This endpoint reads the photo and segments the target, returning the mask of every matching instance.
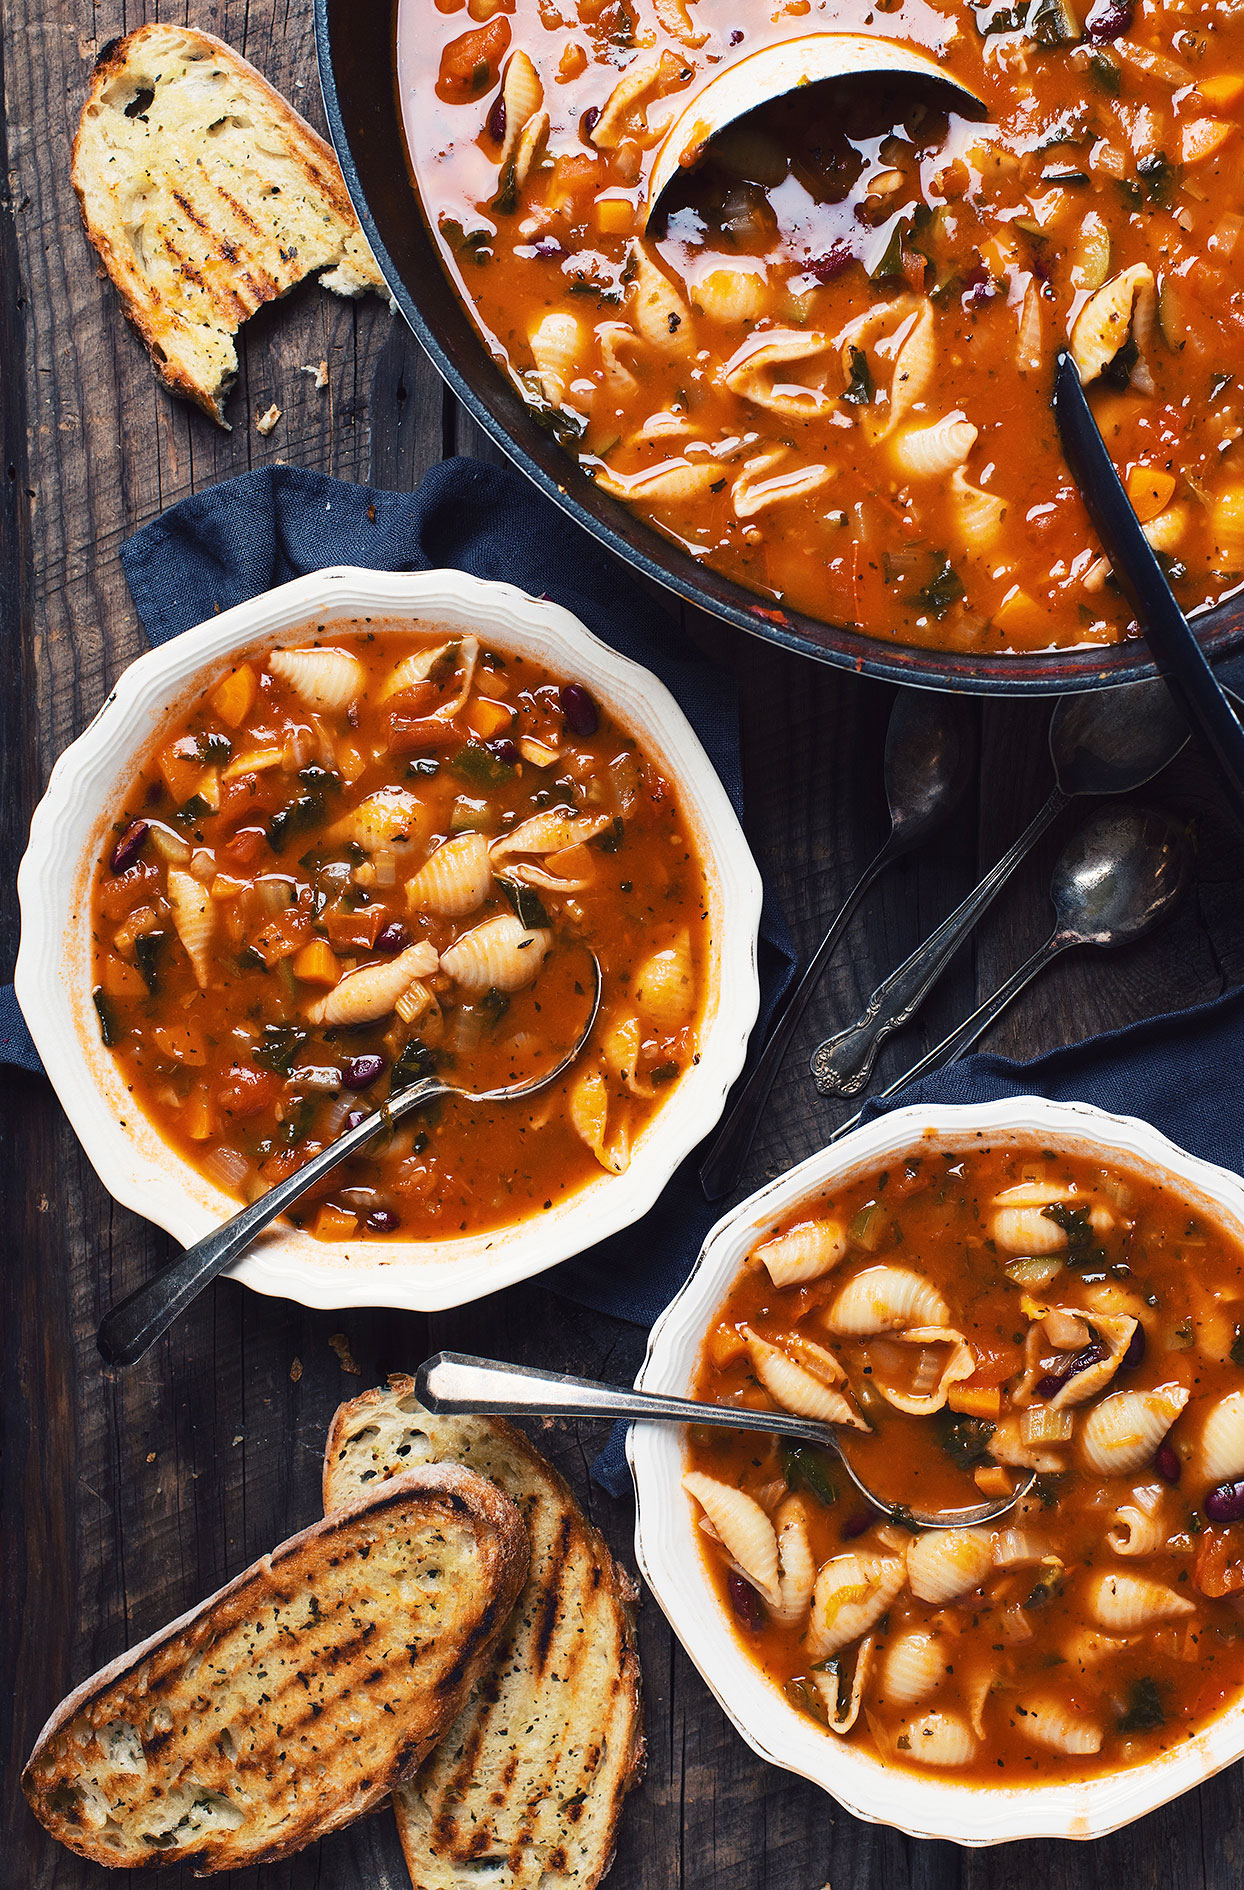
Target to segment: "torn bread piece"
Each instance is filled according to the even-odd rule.
[[[459,1462],[492,1479],[512,1497],[527,1522],[531,1549],[530,1576],[476,1691],[415,1777],[393,1794],[400,1837],[414,1890],[466,1890],[485,1881],[498,1890],[594,1890],[611,1863],[623,1798],[641,1774],[644,1752],[639,1671],[632,1612],[636,1589],[581,1511],[565,1482],[514,1427],[497,1418],[432,1416],[419,1405],[409,1378],[394,1376],[387,1391],[373,1390],[339,1408],[330,1431],[324,1466],[324,1501],[328,1511],[412,1463]]]
[[[234,338],[243,321],[317,271],[322,286],[346,296],[389,292],[360,230],[333,150],[255,69],[217,37],[153,23],[107,45],[98,59],[74,144],[72,178],[86,229],[166,385],[227,427],[222,406],[239,368]]]
[[[214,1595],[86,1681],[63,1702],[42,1731],[22,1777],[31,1808],[54,1837],[96,1864],[120,1868],[192,1863],[203,1874],[280,1859],[377,1807],[417,1766],[458,1714],[525,1582],[528,1564],[526,1530],[513,1502],[481,1475],[448,1463],[415,1469],[286,1541]]]

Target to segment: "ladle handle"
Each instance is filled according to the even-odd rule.
[[[857,880],[817,950],[774,1021],[761,1054],[724,1123],[720,1127],[698,1172],[702,1190],[709,1202],[717,1199],[734,1188],[752,1145],[763,1109],[790,1041],[828,961],[858,905],[879,874],[904,850],[892,836]]]
[[[818,1092],[825,1096],[854,1096],[867,1084],[879,1047],[896,1030],[911,1020],[961,943],[1034,844],[1069,803],[1069,797],[1058,786],[1022,834],[960,906],[872,994],[859,1020],[822,1043],[813,1054],[809,1065]]]
[[[437,1077],[428,1077],[410,1085],[254,1202],[170,1261],[105,1315],[97,1334],[98,1351],[109,1365],[126,1366],[135,1363],[187,1308],[204,1288],[237,1259],[269,1224],[340,1163],[400,1117],[445,1093],[445,1086]]]
[[[508,1415],[551,1415],[612,1420],[671,1421],[814,1439],[824,1447],[838,1451],[830,1428],[778,1412],[706,1404],[683,1398],[607,1385],[573,1376],[511,1365],[454,1352],[441,1352],[424,1362],[414,1374],[417,1397],[431,1412]]]

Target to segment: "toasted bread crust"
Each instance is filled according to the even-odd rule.
[[[526,1578],[526,1533],[513,1502],[486,1479],[451,1465],[417,1469],[283,1543],[209,1598],[81,1684],[53,1713],[35,1745],[21,1780],[31,1807],[52,1835],[89,1860],[111,1867],[190,1862],[202,1873],[279,1860],[378,1806],[418,1765],[455,1716],[480,1672]]]
[[[642,1773],[644,1755],[640,1672],[634,1637],[634,1586],[580,1510],[566,1483],[521,1433],[500,1419],[435,1418],[418,1406],[411,1379],[394,1375],[388,1391],[371,1390],[337,1410],[324,1457],[325,1507],[330,1510],[350,1491],[392,1473],[419,1453],[470,1464],[508,1490],[527,1520],[532,1550],[530,1576],[475,1692],[414,1779],[394,1794],[394,1807],[413,1890],[461,1890],[477,1881],[481,1860],[490,1860],[497,1890],[594,1890],[611,1863],[623,1799]]]
[[[98,57],[74,141],[71,177],[87,233],[123,300],[124,310],[148,346],[156,373],[171,391],[190,399],[224,427],[223,400],[237,372],[232,337],[248,315],[319,270],[326,286],[348,294],[388,291],[363,239],[333,150],[252,65],[216,36],[152,23],[106,45]],[[278,145],[289,174],[271,198],[247,188],[247,132],[232,133],[227,162],[213,169],[198,156],[188,165],[176,131],[150,126],[136,161],[134,120],[147,126],[146,113],[131,110],[168,65],[170,89],[176,91],[178,62],[191,71],[208,59],[231,88],[230,101],[243,97]],[[201,153],[203,101],[187,85],[184,130]],[[108,96],[128,83],[138,94],[127,106]],[[218,173],[243,179],[236,191],[225,187]],[[286,219],[292,217],[299,241],[290,241]]]

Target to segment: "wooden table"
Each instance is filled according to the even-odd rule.
[[[447,1344],[623,1381],[641,1356],[642,1332],[574,1308],[537,1282],[435,1319],[384,1311],[319,1314],[221,1282],[135,1370],[110,1376],[93,1346],[99,1315],[166,1257],[166,1237],[110,1201],[42,1079],[9,1074],[0,1086],[0,1226],[4,1227],[3,1684],[7,1753],[0,1890],[72,1890],[107,1879],[50,1843],[21,1803],[17,1772],[46,1714],[69,1686],[317,1516],[321,1446],[336,1403]],[[376,299],[355,306],[308,287],[247,326],[228,435],[160,389],[84,239],[68,179],[71,136],[94,56],[107,40],[140,21],[134,0],[7,0],[3,53],[7,122],[0,347],[4,564],[0,593],[9,686],[0,691],[3,881],[11,888],[31,808],[53,763],[143,644],[116,555],[124,537],[174,501],[249,467],[284,460],[384,486],[408,487],[447,452],[492,455],[401,326]],[[1244,1876],[1244,1786],[1235,1770],[1116,1838],[1091,1846],[1051,1843],[969,1853],[858,1824],[819,1791],[757,1761],[730,1727],[649,1600],[640,1612],[650,1764],[625,1816],[610,1890],[881,1890],[1126,1885],[1132,1890],[1227,1890]],[[878,764],[890,690],[793,659],[704,619],[691,632],[735,670],[743,686],[748,834],[803,946],[810,948],[886,828]],[[800,1034],[744,1179],[748,1187],[813,1150],[838,1117],[813,1097],[803,1070],[809,1045],[843,1020],[1009,843],[1049,787],[1043,707],[994,702],[982,710],[982,785],[942,837],[885,881],[854,925]],[[1244,863],[1198,757],[1186,754],[1150,793],[1198,823],[1200,885],[1161,937],[1114,958],[1065,958],[994,1034],[994,1047],[1020,1055],[1218,993],[1244,978]],[[1053,834],[943,980],[918,1029],[887,1048],[879,1073],[893,1075],[998,982],[1048,930],[1047,875],[1065,827]],[[171,16],[225,35],[322,124],[306,0],[191,0]],[[403,1890],[407,1880],[390,1819],[382,1813],[282,1866],[240,1875],[248,1890]],[[587,1480],[598,1433],[551,1426],[542,1440],[625,1560],[630,1560],[631,1504],[608,1499]],[[12,893],[0,908],[6,967],[17,945]],[[274,400],[284,417],[266,438],[254,423]],[[186,1872],[152,1870],[142,1884],[188,1883]],[[301,366],[329,361],[322,393]]]

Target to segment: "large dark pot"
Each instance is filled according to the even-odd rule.
[[[415,194],[401,122],[395,75],[396,0],[316,0],[317,51],[329,127],[357,213],[402,313],[443,376],[478,423],[546,494],[619,556],[685,599],[756,635],[828,663],[899,682],[985,694],[1036,694],[1083,690],[1153,674],[1143,644],[1010,657],[933,650],[887,643],[793,612],[781,617],[753,593],[692,559],[672,542],[601,491],[536,421],[508,378],[495,366],[448,278]],[[1244,642],[1244,600],[1236,599],[1198,621],[1208,654],[1220,655]]]

